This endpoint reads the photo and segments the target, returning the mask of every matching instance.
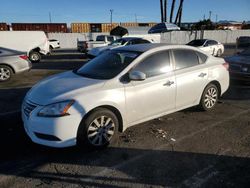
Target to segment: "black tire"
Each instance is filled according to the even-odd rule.
[[[105,108],[99,108],[95,110],[90,114],[89,114],[87,118],[83,120],[79,126],[77,136],[77,142],[78,146],[84,146],[88,148],[91,148],[98,149],[106,147],[110,144],[115,141],[118,134],[117,135],[118,132],[119,122],[115,114],[111,111]],[[97,127],[96,121],[102,126]],[[102,119],[103,116],[103,121]]]
[[[203,92],[203,94],[202,94],[199,106],[200,109],[204,111],[208,111],[214,108],[218,100],[219,96],[219,91],[216,85],[212,84],[208,84],[210,85],[207,85]]]
[[[52,52],[53,48],[52,46],[49,46],[50,54]]]
[[[5,65],[0,65],[0,82],[3,82],[8,81],[12,78],[13,74],[13,70],[9,67]]]
[[[31,62],[40,62],[41,58],[41,54],[40,53],[36,51],[32,51],[31,53],[30,51],[29,58]]]

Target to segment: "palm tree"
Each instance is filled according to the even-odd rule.
[[[160,0],[160,4],[161,16],[161,22],[164,22],[164,13],[163,6],[163,2],[164,1]]]
[[[172,23],[173,14],[174,12],[175,4],[176,0],[173,0],[172,3],[170,15],[170,23]]]

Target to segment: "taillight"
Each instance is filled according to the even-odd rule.
[[[19,56],[21,59],[28,60],[28,56],[26,55],[21,55]]]
[[[86,42],[84,42],[84,46],[87,50],[88,47],[88,43]]]
[[[225,63],[223,63],[223,65],[228,71],[229,69],[229,63],[225,61]]]

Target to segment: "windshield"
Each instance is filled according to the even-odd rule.
[[[246,49],[241,52],[240,51],[240,55],[246,56],[250,56],[250,48]]]
[[[190,42],[186,45],[194,46],[195,47],[202,46],[205,42],[207,40],[194,40]]]
[[[113,46],[118,45],[124,45],[127,41],[123,39],[118,39],[114,41],[109,45],[115,45]]]
[[[96,39],[96,41],[105,41],[105,36],[97,36]]]
[[[93,59],[79,69],[76,73],[82,76],[94,79],[102,79],[100,80],[106,79],[110,79],[116,76],[125,68],[136,58],[140,55],[138,52],[118,51],[110,51],[108,52],[103,54]]]

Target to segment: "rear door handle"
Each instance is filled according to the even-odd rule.
[[[174,82],[174,81],[168,81],[163,85],[166,86],[170,86],[175,83]]]
[[[197,76],[202,77],[204,77],[208,74],[206,73],[201,73]]]

